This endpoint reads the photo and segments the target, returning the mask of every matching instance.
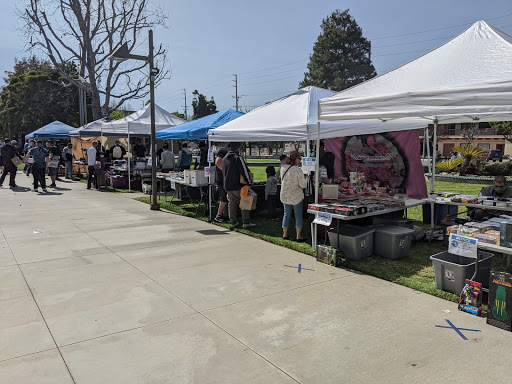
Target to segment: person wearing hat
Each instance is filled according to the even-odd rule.
[[[110,149],[110,157],[112,161],[117,160],[122,160],[126,154],[126,149],[122,146],[120,145],[120,141],[116,139],[116,144],[111,148]]]

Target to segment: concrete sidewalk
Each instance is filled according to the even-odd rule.
[[[454,383],[509,382],[512,372],[509,358],[512,347],[512,334],[485,324],[485,319],[459,312],[455,304],[384,281],[354,272],[317,263],[312,257],[192,219],[164,212],[151,212],[148,205],[131,200],[129,196],[86,190],[83,183],[58,183],[63,187],[45,195],[30,192],[30,179],[20,173],[17,178],[20,190],[0,189],[0,383],[72,383],[110,384],[159,383]],[[461,331],[469,340],[464,340],[452,329],[434,327],[448,325],[447,320],[459,327],[481,331]],[[293,269],[299,264],[315,271]]]

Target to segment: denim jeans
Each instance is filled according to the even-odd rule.
[[[72,161],[66,161],[65,164],[65,178],[73,178],[73,165]]]
[[[298,228],[302,228],[303,224],[303,216],[302,218],[303,212],[302,213],[303,205],[303,201],[301,201],[301,202],[295,205],[293,205],[283,204],[284,208],[284,214],[282,226],[284,228],[288,228],[290,223],[292,212],[293,210],[295,217],[295,227]]]

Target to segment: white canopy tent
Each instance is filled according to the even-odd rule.
[[[103,135],[121,135],[126,136],[128,132],[130,136],[149,136],[151,132],[151,122],[150,103],[140,110],[131,114],[128,116],[119,120],[115,120],[104,124],[102,126]],[[155,105],[155,129],[157,131],[186,123],[186,121],[168,112],[157,105]]]
[[[338,136],[343,136],[401,130],[388,124],[393,123],[405,123],[404,129],[415,128],[407,124],[434,124],[434,149],[436,144],[436,131],[438,123],[445,123],[512,120],[512,37],[493,27],[483,21],[479,21],[447,43],[409,63],[378,77],[319,101],[319,123],[317,135],[318,141],[322,136],[323,124],[337,122],[369,122],[369,126],[361,125],[359,130],[348,129],[342,126],[338,131]],[[434,172],[432,172],[431,191],[434,191]]]

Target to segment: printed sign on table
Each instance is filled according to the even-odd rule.
[[[332,220],[332,214],[327,212],[317,212],[315,219],[313,222],[313,223],[322,225],[327,226],[328,226],[331,224]]]
[[[207,162],[212,163],[214,162],[214,154],[213,150],[209,149],[208,151]]]
[[[309,171],[313,172],[315,171],[316,163],[316,158],[312,157],[308,158],[309,157],[303,157],[302,160],[302,170],[305,171]]]
[[[466,257],[473,258],[477,258],[477,248],[478,240],[473,238],[458,235],[454,234],[451,234],[449,240],[449,245],[448,252],[454,254]]]
[[[176,188],[175,180],[171,179],[171,189],[175,190]]]

